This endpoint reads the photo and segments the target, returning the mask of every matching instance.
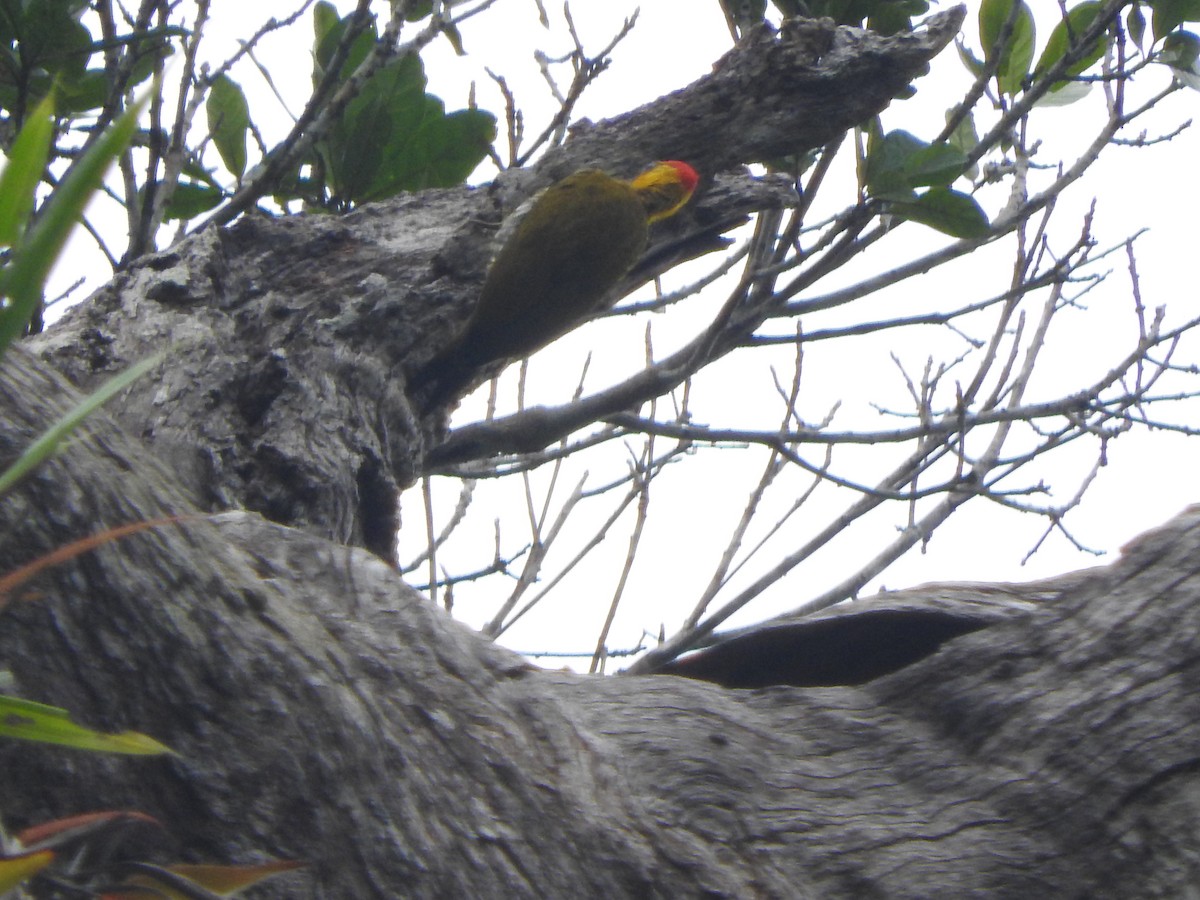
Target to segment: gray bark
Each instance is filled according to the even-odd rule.
[[[690,158],[709,171],[781,146],[810,147],[879,106],[937,49],[957,26],[955,9],[930,33],[888,41],[829,29],[822,54],[800,39],[791,70],[784,41],[760,34],[683,95],[630,118],[631,145],[613,143],[617,126],[595,125],[529,175],[486,190],[431,192],[338,218],[250,219],[137,264],[52,332],[0,364],[0,461],[10,459],[75,399],[60,371],[82,385],[170,343],[169,362],[0,503],[8,569],[75,539],[135,520],[185,514],[178,522],[116,541],[48,569],[10,600],[0,634],[0,659],[22,695],[63,706],[97,727],[146,730],[176,749],[177,757],[129,760],[0,743],[2,814],[12,827],[93,808],[137,807],[164,821],[190,858],[244,860],[264,855],[306,860],[310,869],[274,883],[262,897],[1180,897],[1200,882],[1195,779],[1199,721],[1195,635],[1200,632],[1200,509],[1136,543],[1114,566],[1030,586],[953,586],[882,597],[812,623],[786,623],[799,647],[834,640],[851,656],[886,639],[898,615],[959,622],[887,670],[815,679],[793,666],[783,683],[746,690],[672,676],[593,679],[539,670],[456,624],[402,583],[386,563],[399,486],[415,479],[441,424],[412,417],[402,376],[453,332],[482,277],[491,222],[542,179],[599,159],[615,169],[661,155]],[[758,76],[728,85],[772,115],[813,84],[827,118],[785,138],[765,126],[691,145],[688,118],[706,122],[708,90],[739,71]],[[662,246],[682,246],[763,202],[760,187],[732,174]],[[837,73],[866,68],[880,89],[835,91]]]
[[[598,679],[538,670],[460,627],[401,583],[390,568],[369,554],[239,512],[188,520],[118,541],[45,573],[7,610],[0,654],[23,694],[68,706],[98,727],[147,729],[179,752],[175,759],[115,759],[9,745],[0,746],[0,795],[13,825],[92,808],[137,807],[167,823],[191,856],[243,859],[262,854],[307,860],[311,866],[267,896],[380,897],[411,896],[1178,897],[1200,878],[1200,852],[1192,836],[1200,796],[1193,788],[1200,725],[1195,638],[1200,629],[1200,508],[1135,544],[1116,565],[1038,584],[935,587],[861,602],[859,609],[945,609],[991,622],[893,673],[858,686],[736,689],[670,676]],[[16,565],[96,529],[184,508],[173,477],[110,421],[98,416],[83,436],[3,505],[10,564]],[[4,456],[64,405],[70,389],[21,352],[0,369]]]

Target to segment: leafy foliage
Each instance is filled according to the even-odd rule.
[[[221,75],[214,80],[206,103],[206,110],[209,129],[218,152],[227,169],[239,180],[245,172],[247,160],[247,137],[250,124],[249,107],[244,93],[240,86],[226,75]]]
[[[985,52],[985,62],[996,62],[995,75],[999,89],[1003,94],[1012,95],[1020,91],[1026,79],[1033,59],[1035,43],[1035,27],[1032,13],[1027,5],[1021,0],[983,0],[979,12],[979,24],[980,40]]]
[[[461,183],[485,157],[497,133],[495,116],[475,108],[446,113],[443,101],[425,91],[427,81],[420,57],[412,53],[391,61],[369,76],[328,133],[316,144],[316,159],[310,162],[314,175],[306,180],[296,171],[293,191],[282,191],[280,198],[297,197],[331,208],[343,209],[359,203],[431,187],[445,187]],[[339,18],[330,3],[319,3],[314,10],[314,85],[322,82],[348,29],[351,17]],[[354,41],[337,77],[343,85],[356,76],[379,37],[374,21]]]
[[[930,144],[903,130],[895,130],[883,135],[878,119],[870,126],[864,185],[871,196],[886,202],[890,212],[900,218],[919,222],[955,237],[966,238],[984,236],[989,228],[987,217],[978,203],[968,196],[951,188],[951,184],[965,173],[968,158],[962,147],[949,142]],[[918,194],[919,187],[930,189]]]
[[[18,127],[43,100],[54,95],[56,115],[72,118],[94,113],[104,107],[112,94],[114,74],[101,66],[89,67],[94,57],[102,53],[105,43],[94,38],[81,20],[89,5],[85,0],[39,0],[31,3],[20,0],[0,0],[0,108]],[[108,43],[123,45],[129,52],[128,62],[120,79],[120,89],[125,92],[150,79],[158,63],[170,54],[169,40],[182,32],[176,28],[140,28],[115,37]]]
[[[45,98],[31,121],[28,132],[24,129],[13,149],[12,182],[14,197],[6,212],[13,218],[0,226],[0,234],[11,236],[20,234],[7,263],[0,272],[0,294],[7,299],[0,322],[0,355],[22,331],[42,300],[43,285],[70,232],[80,219],[85,205],[99,188],[107,169],[132,138],[142,106],[138,104],[128,109],[78,162],[58,186],[33,220],[31,214],[34,193],[46,159],[50,134],[49,119],[50,98]],[[0,187],[7,187],[10,172],[6,169]]]
[[[912,29],[914,20],[926,14],[930,7],[928,0],[772,0],[772,4],[783,17],[829,17],[839,24],[863,26],[884,34],[891,34]],[[767,12],[767,0],[721,0],[721,5],[731,32],[735,38],[742,36],[754,25],[763,21]]]
[[[261,174],[254,165],[249,138],[253,134],[266,158],[291,155],[300,132],[270,150],[263,146],[245,90],[231,75],[228,64],[196,73],[188,57],[177,100],[158,94],[151,98],[155,123],[176,112],[174,127],[141,130],[124,158],[125,197],[131,229],[127,251],[108,253],[114,265],[154,248],[160,227],[168,221],[187,223],[239,195],[244,209],[260,198],[274,196],[283,204],[296,200],[334,210],[404,191],[460,183],[487,154],[495,134],[495,117],[475,108],[447,113],[441,99],[426,93],[423,66],[414,51],[373,68],[370,61],[381,34],[375,24],[353,36],[348,54],[338,49],[348,27],[328,2],[312,12],[319,37],[314,65],[319,79],[337,59],[336,86],[358,95],[339,109],[321,145],[307,147],[288,167]],[[81,0],[0,0],[0,127],[0,148],[9,152],[13,138],[42,102],[52,98],[54,117],[43,170],[58,171],[125,109],[129,92],[163,70],[166,59],[193,38],[192,32],[178,23],[152,25],[148,5],[139,18],[119,19],[110,4],[93,5]],[[461,53],[461,39],[443,4],[439,29]],[[404,19],[414,22],[431,17],[432,4],[408,4]],[[207,128],[193,131],[193,116],[202,107]],[[252,50],[253,41],[280,25],[276,22],[243,46],[243,53]],[[32,330],[40,330],[40,315],[33,316]],[[247,186],[247,175],[262,176]]]
[[[1144,5],[1152,11],[1152,33],[1156,41],[1161,40],[1174,30],[1186,23],[1200,21],[1200,3],[1195,0],[1145,0]]]
[[[1103,56],[1107,45],[1106,30],[1094,28],[1106,4],[1095,0],[1085,0],[1069,8],[1053,29],[1034,65],[1033,60],[1037,42],[1032,12],[1024,0],[983,0],[979,13],[979,39],[985,55],[983,60],[976,59],[961,44],[959,50],[965,64],[974,75],[982,74],[987,64],[993,64],[995,83],[1001,95],[1016,96],[1033,81],[1065,60],[1057,81],[1048,87],[1047,95],[1063,94],[1050,102],[1072,102],[1083,94],[1063,90],[1094,66]],[[1200,45],[1200,40],[1181,27],[1187,23],[1200,21],[1200,2],[1196,0],[1142,0],[1131,5],[1126,14],[1126,27],[1135,44],[1142,47],[1145,36],[1145,9],[1151,10],[1151,34],[1160,51],[1152,60],[1175,68],[1184,84],[1196,87],[1200,82],[1193,70],[1196,57],[1188,48]],[[1093,31],[1093,35],[1084,45],[1084,36]]]
[[[864,26],[884,34],[890,34],[904,30],[911,30],[913,19],[925,14],[930,9],[927,0],[812,0],[806,4],[810,15],[816,17],[829,17],[839,24]],[[782,9],[792,4],[778,4]]]
[[[1102,4],[1096,0],[1087,0],[1069,10],[1067,16],[1059,21],[1052,31],[1034,69],[1035,74],[1047,72],[1070,53],[1075,53],[1075,60],[1067,65],[1063,75],[1067,79],[1081,74],[1091,68],[1103,55],[1106,43],[1100,35],[1086,49],[1076,50],[1079,37],[1089,29],[1102,9]],[[1050,91],[1059,91],[1070,82],[1065,81],[1052,87]]]

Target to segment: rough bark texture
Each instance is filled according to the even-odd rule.
[[[452,334],[483,274],[491,223],[536,181],[587,159],[618,171],[657,156],[687,157],[706,170],[818,142],[880,107],[949,37],[962,13],[953,9],[929,33],[888,41],[826,26],[796,25],[804,39],[757,34],[698,85],[618,124],[591,127],[529,177],[490,190],[433,192],[373,207],[342,219],[248,220],[225,232],[209,232],[131,268],[57,329],[0,364],[0,462],[10,459],[77,396],[53,366],[83,385],[171,341],[170,362],[0,503],[8,569],[70,541],[133,520],[241,505],[261,511],[202,514],[112,543],[45,571],[6,608],[0,656],[22,695],[67,707],[95,726],[147,730],[176,749],[176,758],[128,760],[0,743],[0,812],[12,827],[97,807],[138,807],[166,821],[189,857],[245,860],[261,854],[308,860],[310,868],[262,892],[275,897],[1180,897],[1200,881],[1198,822],[1200,509],[1141,540],[1116,565],[1030,586],[943,587],[861,602],[853,614],[776,626],[792,638],[783,684],[744,691],[672,676],[594,679],[538,670],[457,625],[408,589],[375,554],[388,556],[397,486],[413,480],[438,423],[415,421],[403,392],[403,372]],[[921,652],[843,673],[808,670],[794,647],[836,645],[853,659],[915,630],[927,639]],[[824,118],[795,117],[795,134],[731,120],[728,142],[688,138],[733,93],[765,117],[808,104]],[[763,202],[761,187],[730,175],[677,236],[710,230]]]
[[[180,752],[175,759],[118,760],[0,745],[0,795],[13,825],[105,805],[138,807],[168,822],[190,854],[244,859],[261,853],[308,860],[312,865],[271,896],[384,897],[407,896],[1176,897],[1200,877],[1200,853],[1193,837],[1200,714],[1195,639],[1200,627],[1200,509],[1191,509],[1161,531],[1143,538],[1115,565],[1036,585],[935,587],[861,602],[861,610],[947,610],[992,621],[891,674],[853,687],[776,686],[748,692],[670,676],[594,679],[536,670],[442,616],[371,555],[239,512],[190,520],[124,539],[45,573],[6,614],[0,652],[23,694],[76,709],[97,726],[147,728]],[[68,452],[41,470],[3,507],[10,562],[18,564],[103,526],[180,509],[185,503],[167,474],[113,424],[98,417]],[[70,400],[67,386],[20,352],[0,369],[1,453],[7,456]]]

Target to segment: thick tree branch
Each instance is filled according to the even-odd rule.
[[[1200,876],[1186,791],[1200,734],[1194,642],[1200,623],[1200,509],[1134,544],[1116,565],[1033,585],[932,587],[863,601],[808,623],[788,623],[712,657],[705,676],[762,687],[752,692],[668,677],[593,679],[536,669],[453,623],[370,555],[237,513],[137,534],[47,572],[5,615],[0,656],[23,695],[64,706],[94,726],[148,730],[179,753],[165,760],[119,760],[0,745],[0,788],[13,826],[97,807],[136,807],[159,817],[192,855],[243,861],[261,854],[305,860],[309,869],[263,890],[262,897],[412,898],[502,894],[509,897],[844,896],[1172,896]],[[189,509],[166,472],[101,416],[87,434],[0,504],[7,558],[15,565],[105,526]],[[18,350],[0,366],[0,456],[8,457],[72,401],[65,385]],[[898,635],[921,635],[897,658],[888,642]]]

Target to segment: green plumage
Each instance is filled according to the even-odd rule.
[[[639,259],[647,243],[647,216],[642,201],[628,183],[613,178],[598,170],[581,170],[547,189],[528,212],[492,264],[477,307],[462,338],[476,366],[501,358],[524,357],[567,331],[592,310]]]
[[[460,336],[411,378],[410,388],[436,381],[436,388],[422,405],[428,410],[460,390],[478,369],[497,360],[524,357],[563,334],[587,317],[637,261],[646,247],[648,212],[644,200],[631,185],[597,170],[582,170],[549,187],[535,202],[493,261],[477,306]]]

